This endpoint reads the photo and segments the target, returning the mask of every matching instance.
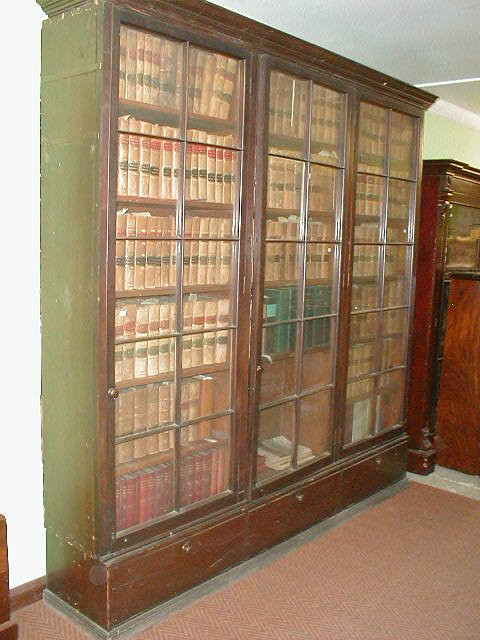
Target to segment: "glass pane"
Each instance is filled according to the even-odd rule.
[[[372,309],[378,307],[378,290],[379,286],[378,267],[379,248],[374,246],[358,245],[354,247],[353,266],[352,303],[352,311],[357,311],[365,309]]]
[[[116,244],[116,292],[139,291],[175,286],[177,275],[177,242],[154,240],[156,241],[142,240],[118,240]]]
[[[119,437],[135,433],[143,432],[168,425],[174,422],[175,412],[175,386],[172,380],[165,382],[121,390],[115,404],[115,435]],[[124,443],[125,447],[117,445],[121,450],[117,452],[127,457],[129,448],[131,456],[128,460],[124,459],[116,459],[118,464],[137,458],[142,445],[135,446],[135,441],[130,440]]]
[[[162,296],[157,297],[138,299],[122,299],[116,301],[115,312],[115,340],[117,344],[135,339],[170,335],[176,332],[176,304],[174,296]]]
[[[447,231],[447,249],[446,266],[450,269],[476,269],[479,263],[480,257],[480,209],[454,204],[451,209],[447,217],[448,224]]]
[[[170,206],[173,216],[175,203],[179,195],[180,170],[182,151],[184,143],[168,139],[133,134],[119,133],[118,140],[118,156],[117,187],[118,201],[130,204],[131,200],[148,199],[149,204],[153,200],[158,204],[162,203]],[[176,130],[165,127],[158,134],[172,137],[180,133]],[[145,130],[144,122],[136,122],[139,128]],[[130,128],[134,126],[131,120],[129,126]]]
[[[291,458],[293,451],[292,443],[294,430],[295,412],[295,402],[289,402],[267,409],[261,410],[259,416],[259,432],[257,456],[257,483],[271,479],[291,469]]]
[[[330,314],[335,313],[334,292],[331,285],[323,285],[318,284],[314,285],[306,285],[305,288],[304,313],[305,318]]]
[[[343,140],[344,103],[344,95],[321,86],[314,84],[312,95],[311,136],[311,159],[320,161],[329,164],[340,165],[343,159],[341,147]]]
[[[201,208],[203,203],[210,203],[218,205],[213,211],[222,211],[231,218],[234,204],[236,200],[236,191],[238,168],[238,152],[220,147],[226,143],[223,137],[209,135],[205,132],[194,130],[191,137],[202,144],[187,143],[186,148],[185,189],[186,210],[192,215],[197,213],[196,209]],[[217,144],[217,147],[207,145],[211,144]]]
[[[277,325],[264,327],[262,331],[262,365],[263,369],[260,381],[260,404],[264,404],[293,394],[295,389],[296,375],[296,364],[295,351],[297,328],[297,323],[285,323]]]
[[[410,238],[409,229],[409,215],[411,203],[414,192],[415,185],[408,182],[397,180],[389,180],[388,208],[387,213],[387,242],[409,242]]]
[[[209,240],[205,242],[200,240],[196,241],[184,241],[183,254],[183,281],[184,287],[194,290],[205,289],[205,285],[222,285],[226,287],[231,283],[232,277],[232,269],[233,263],[232,256],[234,245],[233,241],[229,241]],[[199,254],[202,249],[202,255]]]
[[[395,177],[415,179],[416,174],[416,119],[408,115],[396,112],[392,112],[391,137],[391,152],[390,175]]]
[[[389,306],[390,298],[394,296],[397,300],[401,300],[400,304],[407,304],[410,281],[410,273],[409,260],[411,253],[411,248],[403,246],[385,246],[385,285],[389,284],[390,287],[385,286],[383,306]]]
[[[268,160],[268,186],[267,191],[266,238],[271,239],[295,239],[299,238],[300,220],[300,213],[303,189],[303,175],[304,163],[274,156],[270,156]]]
[[[336,225],[337,212],[341,198],[342,180],[343,176],[341,171],[312,164],[310,168],[309,199],[309,205],[307,235],[307,240],[334,240],[337,238]]]
[[[263,320],[264,324],[269,324],[289,320],[297,319],[298,315],[298,287],[285,287],[281,288],[264,288],[264,307]]]
[[[376,348],[379,330],[380,313],[366,313],[364,314],[356,314],[351,316],[350,341],[348,369],[348,380],[369,374],[376,369]]]
[[[379,388],[377,396],[376,413],[376,420],[375,431],[378,432],[391,428],[403,422],[404,416],[403,408],[404,402],[404,381],[405,375],[404,370],[398,370],[383,375],[379,377]]]
[[[200,49],[190,46],[188,64],[187,139],[192,140],[191,131],[197,127],[206,130],[211,134],[215,134],[223,137],[228,136],[226,146],[239,146],[239,123],[240,119],[242,71],[243,67],[240,61],[234,58]]]
[[[303,340],[302,363],[301,377],[302,391],[308,391],[331,383],[332,381],[335,358],[335,335],[336,325],[335,318],[328,317],[305,321],[303,325]]]
[[[171,208],[172,213],[169,213],[169,207],[166,208],[166,212],[154,210],[150,211],[144,211],[143,206],[130,202],[128,208],[124,208],[117,211],[116,220],[116,238],[126,238],[130,239],[169,238],[175,237],[175,218],[174,207]]]
[[[305,142],[307,118],[308,82],[273,70],[270,75],[269,130],[269,152],[290,157],[301,158],[305,156]]]
[[[408,324],[408,309],[400,309],[385,312],[383,313],[382,338],[382,369],[387,369],[405,364],[405,337]]]
[[[272,242],[270,241],[265,243],[265,264],[264,277],[265,285],[279,285],[295,284],[297,287],[300,276],[299,253],[300,244],[293,242]]]
[[[158,339],[133,342],[115,345],[115,382],[118,383],[126,382],[141,381],[151,377],[163,377],[170,372],[173,372],[175,368],[175,338],[170,338],[166,339]]]
[[[174,489],[173,472],[173,463],[172,450],[163,453],[164,462],[140,470],[116,477],[115,483],[116,499],[116,530],[120,531],[156,519],[169,512],[173,509],[173,493]]]
[[[297,465],[300,466],[307,464],[316,458],[330,452],[332,445],[333,417],[331,391],[327,390],[320,393],[313,394],[303,398],[300,401],[300,411],[299,442],[297,448]]]
[[[181,429],[180,434],[181,451],[180,474],[180,506],[184,507],[209,498],[223,492],[229,488],[230,465],[230,417],[226,416],[207,421],[203,421]]]
[[[316,282],[332,282],[335,265],[335,246],[331,245],[316,243],[308,243],[306,246],[306,262],[305,273],[306,281],[310,286]]]
[[[361,440],[371,435],[372,404],[374,383],[372,378],[368,378],[347,384],[346,422],[345,423],[345,444]]]
[[[378,177],[359,174],[357,178],[356,208],[355,221],[355,242],[372,242],[374,243],[379,241],[381,217],[384,209],[386,180]]]
[[[194,367],[205,367],[205,365],[221,365],[230,366],[231,344],[231,330],[222,330],[224,331],[206,332],[195,334],[182,335],[182,369],[188,369]]]
[[[388,110],[371,104],[360,102],[360,125],[358,161],[358,170],[378,174],[385,174],[387,166],[387,132]]]
[[[230,374],[228,370],[221,372],[215,372],[183,379],[181,391],[181,419],[182,423],[188,422],[203,417],[226,411],[230,409]],[[203,424],[207,425],[209,423],[205,422]]]
[[[120,114],[141,117],[156,125],[164,125],[179,128],[182,93],[183,45],[178,42],[133,28],[120,26],[120,59],[119,84]]]

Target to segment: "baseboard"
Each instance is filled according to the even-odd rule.
[[[44,590],[46,587],[46,575],[18,586],[10,590],[10,607],[11,611],[14,611],[34,603],[42,599]]]

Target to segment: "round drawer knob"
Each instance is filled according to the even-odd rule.
[[[185,542],[182,546],[182,551],[186,552],[184,553],[188,553],[191,551],[192,547],[191,543],[189,542]]]
[[[299,493],[295,495],[295,497],[298,502],[302,502],[304,498],[304,494],[303,493]]]
[[[118,398],[119,394],[119,392],[116,388],[112,387],[108,389],[107,394],[108,397],[114,399]]]

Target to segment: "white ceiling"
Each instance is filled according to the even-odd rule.
[[[480,0],[375,0],[214,0],[217,4],[304,39],[409,83],[422,86],[428,84],[427,90],[445,100],[480,116]]]

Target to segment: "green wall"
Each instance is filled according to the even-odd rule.
[[[424,143],[424,159],[451,159],[467,163],[475,167],[480,168],[480,130],[442,116],[432,113],[427,112],[425,118]]]

